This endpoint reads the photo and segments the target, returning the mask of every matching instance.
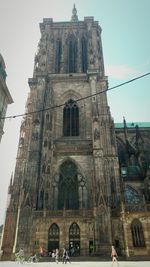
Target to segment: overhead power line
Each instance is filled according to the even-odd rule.
[[[122,83],[112,87],[96,93],[77,99],[75,102],[78,102],[92,97],[108,91],[113,90],[119,87],[123,86],[127,84],[135,81],[142,78],[147,76],[150,75],[150,72],[149,72],[147,73],[146,73],[140,76],[134,78]],[[38,110],[36,110],[34,111],[21,114],[7,116],[5,117],[1,117],[0,119],[9,119],[26,116],[37,113],[43,112],[49,110],[50,110],[61,107],[65,105],[65,103],[59,105],[57,105],[50,107]]]

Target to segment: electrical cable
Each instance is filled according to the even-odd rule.
[[[125,85],[129,83],[133,82],[146,76],[150,75],[150,72],[149,72],[147,73],[146,73],[140,76],[134,78],[122,83],[112,87],[96,93],[83,97],[76,100],[73,102],[79,102],[79,101],[87,99],[100,94],[108,91],[113,90],[117,88]],[[37,113],[43,112],[49,110],[50,110],[61,107],[65,105],[65,103],[62,104],[58,105],[57,105],[50,107],[38,110],[37,110],[30,112],[25,113],[16,115],[12,115],[4,117],[2,117],[0,118],[1,120],[4,119],[9,119],[26,116]]]

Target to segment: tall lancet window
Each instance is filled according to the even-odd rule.
[[[62,46],[61,42],[62,41],[58,40],[56,42],[56,50],[55,65],[55,71],[56,73],[60,73],[60,68],[61,60]]]
[[[133,246],[136,247],[145,247],[145,244],[143,231],[141,222],[137,219],[134,219],[131,225],[131,230],[132,236]]]
[[[66,104],[63,111],[63,135],[66,136],[79,136],[79,109],[77,105],[74,101],[70,99]]]
[[[78,209],[79,207],[79,200],[78,187],[77,170],[77,166],[71,161],[67,161],[63,163],[60,168],[59,180],[58,189],[58,209]]]
[[[87,71],[87,66],[88,68],[87,64],[88,66],[87,59],[87,43],[85,38],[83,37],[81,41],[81,45],[82,57],[82,72],[86,73],[85,72]]]
[[[69,45],[68,50],[69,48],[68,55],[68,72],[71,73],[75,73],[77,70],[77,44],[74,38],[72,36],[69,40]]]

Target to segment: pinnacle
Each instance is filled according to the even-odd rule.
[[[75,3],[72,10],[72,14],[71,21],[76,22],[74,21],[78,21],[77,8],[76,10]]]

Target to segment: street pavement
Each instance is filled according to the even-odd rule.
[[[19,266],[26,267],[59,267],[64,265],[67,267],[66,265],[70,265],[72,267],[110,267],[110,266],[112,267],[111,262],[112,261],[104,261],[88,262],[84,261],[80,262],[75,262],[64,264],[61,263],[63,262],[59,262],[58,264],[54,262],[47,262],[29,263],[25,262],[22,264],[17,262],[5,261],[0,261],[0,267],[21,267]],[[119,267],[150,267],[150,261],[122,261],[120,262],[119,263]],[[117,265],[118,264],[114,263],[113,267],[117,267]]]

